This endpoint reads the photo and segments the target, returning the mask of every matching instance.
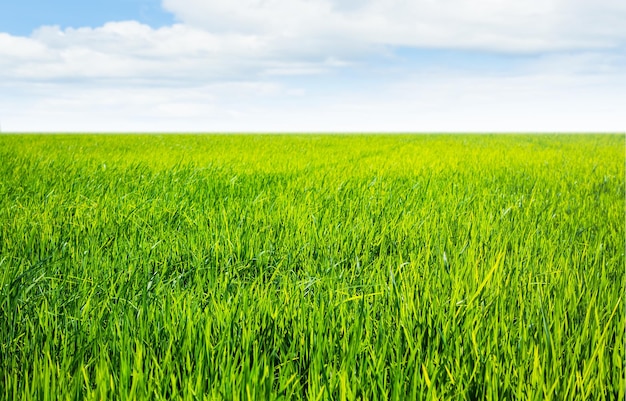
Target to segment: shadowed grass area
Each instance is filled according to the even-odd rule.
[[[622,135],[128,135],[0,135],[0,398],[7,399],[362,399],[547,400],[624,398],[625,180],[625,139]]]

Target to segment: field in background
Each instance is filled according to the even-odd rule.
[[[0,136],[0,398],[5,399],[320,399],[455,399],[466,400],[489,399],[624,399],[625,179],[624,135],[394,135],[390,136],[188,135],[87,135],[9,136]]]

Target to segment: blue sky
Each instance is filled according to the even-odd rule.
[[[355,0],[182,0],[44,1],[24,0],[0,5],[0,121],[3,131],[264,131],[359,131],[625,131],[626,123],[621,107],[626,101],[626,3],[616,0],[447,0],[443,1]]]
[[[148,0],[93,0],[89,1],[67,0],[44,1],[40,0],[21,0],[17,1],[5,1],[0,7],[0,30],[9,34],[27,36],[42,25],[58,25],[63,28],[73,27],[100,26],[110,21],[136,20],[156,28],[174,23],[174,15],[162,9],[160,1]]]

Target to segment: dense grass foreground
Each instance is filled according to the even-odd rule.
[[[543,136],[76,136],[1,136],[0,143],[0,397],[4,399],[296,399],[323,400],[516,399],[521,400],[624,399],[625,177],[624,137],[615,135]]]

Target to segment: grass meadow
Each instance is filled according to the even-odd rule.
[[[179,400],[614,400],[625,398],[625,136],[619,135],[1,135],[0,144],[0,399]]]

